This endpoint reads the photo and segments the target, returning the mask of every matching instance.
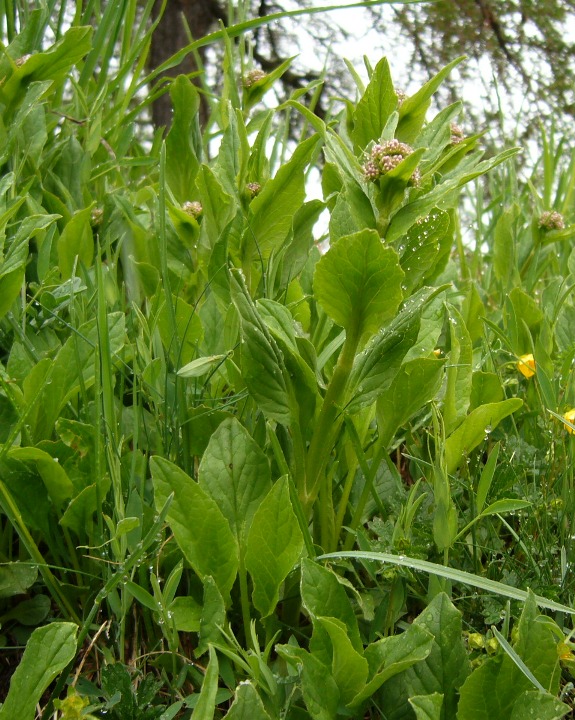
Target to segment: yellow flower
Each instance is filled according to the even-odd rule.
[[[535,370],[536,366],[535,361],[533,354],[527,354],[520,356],[517,364],[517,368],[522,375],[527,378],[531,377],[535,374]]]
[[[575,425],[575,409],[572,409],[563,414],[564,421],[565,420],[574,425]],[[568,425],[566,425],[566,428],[569,433],[574,434],[575,430],[571,427]]]
[[[557,646],[557,650],[560,660],[567,662],[571,662],[575,661],[575,656],[573,652],[572,648],[570,644],[566,642],[560,642]]]

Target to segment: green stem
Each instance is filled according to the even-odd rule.
[[[319,493],[324,469],[332,449],[333,441],[338,431],[342,421],[338,415],[340,411],[339,405],[343,399],[359,341],[359,335],[355,332],[348,331],[344,344],[327,390],[308,452],[304,494],[302,498],[302,504],[305,511],[309,513]]]
[[[254,650],[252,643],[252,639],[250,629],[251,622],[249,594],[248,592],[247,573],[244,560],[244,553],[240,550],[239,567],[238,571],[240,587],[240,593],[242,616],[242,620],[244,628],[245,639],[248,650]]]

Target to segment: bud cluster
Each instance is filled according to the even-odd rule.
[[[247,183],[246,188],[249,195],[251,199],[255,198],[260,192],[261,191],[261,187],[260,183],[256,182],[249,182],[251,183]]]
[[[381,143],[375,144],[372,148],[367,159],[362,168],[366,179],[371,182],[375,182],[381,177],[395,168],[407,157],[413,153],[413,149],[410,145],[403,143],[396,139],[394,139]],[[416,169],[410,178],[411,184],[418,185],[420,180],[420,174],[419,169]]]
[[[253,86],[258,81],[263,79],[266,77],[266,73],[260,69],[251,69],[243,78],[243,84],[245,88],[249,88]]]
[[[451,144],[454,145],[460,144],[465,138],[464,132],[459,125],[455,123],[451,123],[450,126],[451,135],[450,140]]]
[[[202,214],[203,210],[202,204],[197,201],[187,201],[183,203],[182,208],[183,211],[190,216],[196,219]]]
[[[544,230],[559,230],[564,229],[565,225],[563,216],[558,211],[546,211],[541,214],[537,225]]]

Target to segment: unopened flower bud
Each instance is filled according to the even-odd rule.
[[[468,647],[471,649],[482,649],[485,645],[485,639],[480,633],[474,632],[469,634],[468,639]]]
[[[97,208],[92,209],[90,218],[91,226],[94,227],[101,225],[103,219],[104,213],[103,208]]]
[[[249,88],[253,86],[257,82],[265,78],[267,75],[265,72],[259,69],[253,69],[248,72],[243,78],[243,84],[245,88]]]
[[[454,145],[460,144],[465,138],[464,132],[459,125],[455,123],[451,123],[450,126],[451,135],[450,140],[451,144]]]
[[[558,211],[546,211],[541,214],[538,223],[539,227],[544,230],[559,230],[564,229],[565,225],[563,216]]]
[[[397,98],[399,108],[404,103],[407,98],[407,94],[402,90],[400,89],[396,89],[395,91]]]
[[[183,203],[182,208],[185,213],[196,219],[202,214],[203,208],[200,202],[196,201],[187,201]]]
[[[252,199],[257,196],[260,192],[261,191],[261,187],[260,183],[256,182],[249,182],[251,183],[247,183],[246,188],[250,197]]]
[[[26,54],[21,57],[16,59],[14,62],[17,67],[20,67],[26,63],[32,56],[31,54]]]

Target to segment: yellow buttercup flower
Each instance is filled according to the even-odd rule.
[[[564,421],[565,420],[574,425],[575,425],[575,409],[572,409],[563,414]],[[571,427],[568,425],[566,425],[566,428],[569,433],[574,434],[575,430]]]
[[[522,375],[527,378],[532,377],[535,373],[536,365],[535,360],[533,354],[525,354],[520,356],[519,360],[517,364],[517,368]]]

